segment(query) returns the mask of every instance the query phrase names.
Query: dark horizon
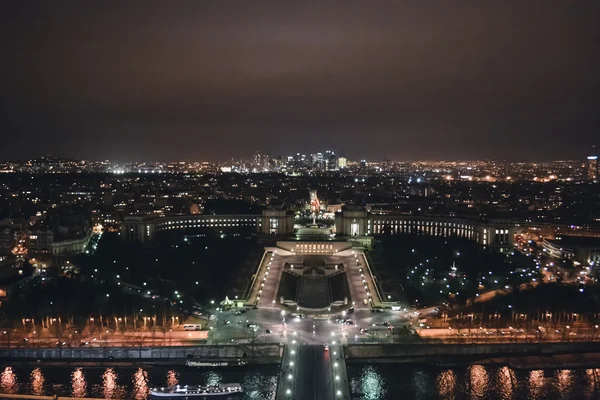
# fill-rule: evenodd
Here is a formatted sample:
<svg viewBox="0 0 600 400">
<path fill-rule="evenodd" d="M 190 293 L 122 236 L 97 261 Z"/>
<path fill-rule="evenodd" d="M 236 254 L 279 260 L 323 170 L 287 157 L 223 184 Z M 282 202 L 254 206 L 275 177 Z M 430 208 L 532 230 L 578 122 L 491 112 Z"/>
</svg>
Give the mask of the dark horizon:
<svg viewBox="0 0 600 400">
<path fill-rule="evenodd" d="M 257 151 L 276 156 L 330 149 L 356 160 L 495 160 L 518 161 L 585 160 L 600 137 L 599 97 L 600 91 L 600 53 L 597 48 L 600 37 L 600 3 L 593 1 L 567 2 L 556 0 L 490 3 L 464 1 L 454 5 L 442 0 L 427 2 L 294 2 L 264 1 L 237 3 L 198 1 L 178 2 L 175 8 L 163 2 L 12 2 L 4 6 L 0 30 L 4 58 L 0 68 L 1 99 L 0 128 L 2 133 L 1 160 L 25 159 L 47 154 L 76 159 L 220 161 L 247 158 Z"/>
</svg>

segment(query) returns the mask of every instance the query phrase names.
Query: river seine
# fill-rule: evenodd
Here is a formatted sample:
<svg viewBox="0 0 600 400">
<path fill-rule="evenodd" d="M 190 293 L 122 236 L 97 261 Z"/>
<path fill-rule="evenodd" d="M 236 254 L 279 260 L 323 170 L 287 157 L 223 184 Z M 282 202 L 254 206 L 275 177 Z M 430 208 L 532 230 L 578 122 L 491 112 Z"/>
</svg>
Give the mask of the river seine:
<svg viewBox="0 0 600 400">
<path fill-rule="evenodd" d="M 499 366 L 474 366 L 455 368 L 438 368 L 419 365 L 397 364 L 353 364 L 347 368 L 353 400 L 420 399 L 477 399 L 481 400 L 540 399 L 554 400 L 563 399 L 600 399 L 600 369 L 581 369 L 518 371 Z M 207 370 L 186 368 L 180 365 L 171 367 L 153 366 L 141 368 L 127 367 L 27 367 L 17 367 L 3 366 L 0 375 L 0 393 L 10 393 L 58 395 L 77 397 L 97 397 L 111 399 L 148 399 L 149 387 L 182 384 L 215 384 L 221 382 L 240 382 L 245 392 L 240 398 L 263 400 L 274 400 L 279 366 L 247 366 Z"/>
<path fill-rule="evenodd" d="M 378 364 L 380 365 L 351 365 L 348 369 L 352 395 L 352 399 L 370 400 L 391 399 L 464 399 L 494 400 L 499 399 L 531 400 L 536 399 L 552 400 L 559 399 L 600 399 L 600 369 L 547 370 L 517 371 L 507 367 L 474 365 L 460 368 L 439 368 L 416 365 Z"/>
</svg>

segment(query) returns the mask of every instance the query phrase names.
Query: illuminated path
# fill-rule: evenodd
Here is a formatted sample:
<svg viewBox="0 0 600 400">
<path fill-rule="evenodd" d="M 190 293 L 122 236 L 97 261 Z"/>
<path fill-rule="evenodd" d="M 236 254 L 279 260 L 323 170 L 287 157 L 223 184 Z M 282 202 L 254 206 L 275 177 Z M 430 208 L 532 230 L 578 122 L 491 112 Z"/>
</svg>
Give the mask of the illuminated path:
<svg viewBox="0 0 600 400">
<path fill-rule="evenodd" d="M 327 351 L 323 345 L 288 345 L 284 352 L 276 399 L 315 400 L 350 399 L 346 371 L 346 366 L 340 346 L 334 346 Z"/>
</svg>

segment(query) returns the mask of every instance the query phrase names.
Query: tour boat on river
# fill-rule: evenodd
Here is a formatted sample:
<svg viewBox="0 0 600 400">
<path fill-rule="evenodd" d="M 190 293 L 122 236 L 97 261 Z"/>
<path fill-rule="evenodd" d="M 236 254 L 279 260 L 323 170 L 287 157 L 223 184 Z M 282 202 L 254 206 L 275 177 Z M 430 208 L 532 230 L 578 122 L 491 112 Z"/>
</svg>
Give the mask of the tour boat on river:
<svg viewBox="0 0 600 400">
<path fill-rule="evenodd" d="M 240 383 L 228 383 L 227 384 L 211 385 L 205 386 L 179 385 L 170 387 L 154 388 L 150 390 L 151 397 L 178 398 L 186 397 L 184 398 L 202 397 L 213 396 L 230 395 L 244 392 Z"/>
<path fill-rule="evenodd" d="M 218 367 L 237 366 L 241 366 L 246 364 L 246 362 L 241 360 L 233 361 L 212 361 L 190 360 L 186 360 L 185 365 L 188 367 Z"/>
</svg>

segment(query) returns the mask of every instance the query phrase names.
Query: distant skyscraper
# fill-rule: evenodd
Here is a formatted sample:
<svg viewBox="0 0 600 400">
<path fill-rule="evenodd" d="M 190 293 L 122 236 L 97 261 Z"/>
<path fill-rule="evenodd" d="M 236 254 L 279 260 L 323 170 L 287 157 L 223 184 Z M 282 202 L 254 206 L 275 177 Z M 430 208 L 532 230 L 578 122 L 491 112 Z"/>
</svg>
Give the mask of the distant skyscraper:
<svg viewBox="0 0 600 400">
<path fill-rule="evenodd" d="M 319 153 L 312 154 L 311 157 L 311 163 L 312 167 L 318 170 L 320 170 L 324 169 L 324 158 L 322 152 L 317 152 Z"/>
<path fill-rule="evenodd" d="M 595 156 L 591 156 L 587 157 L 586 170 L 586 180 L 592 182 L 598 182 L 599 178 L 599 164 L 598 155 L 593 155 Z"/>
<path fill-rule="evenodd" d="M 348 161 L 346 157 L 342 156 L 338 158 L 338 167 L 339 169 L 343 169 L 347 168 L 347 165 Z"/>
<path fill-rule="evenodd" d="M 325 154 L 325 164 L 326 168 L 325 169 L 330 171 L 335 170 L 337 170 L 338 167 L 337 162 L 337 157 L 333 151 L 327 150 Z"/>
</svg>

